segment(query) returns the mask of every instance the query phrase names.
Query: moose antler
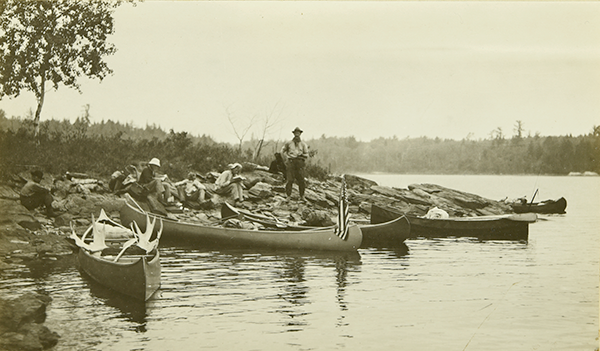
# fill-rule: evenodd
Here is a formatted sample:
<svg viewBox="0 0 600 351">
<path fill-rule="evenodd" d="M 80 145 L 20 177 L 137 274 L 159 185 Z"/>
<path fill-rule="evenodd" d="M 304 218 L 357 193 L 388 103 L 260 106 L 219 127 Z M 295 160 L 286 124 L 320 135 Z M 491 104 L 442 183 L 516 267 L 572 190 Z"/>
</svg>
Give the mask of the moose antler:
<svg viewBox="0 0 600 351">
<path fill-rule="evenodd" d="M 137 223 L 134 220 L 131 224 L 131 228 L 137 238 L 137 246 L 143 249 L 148 253 L 155 249 L 158 245 L 160 237 L 161 237 L 163 228 L 163 223 L 160 219 L 160 228 L 158 232 L 155 240 L 150 241 L 154 228 L 157 219 L 155 218 L 152 222 L 147 214 L 146 216 L 147 221 L 144 233 L 142 232 Z"/>
</svg>

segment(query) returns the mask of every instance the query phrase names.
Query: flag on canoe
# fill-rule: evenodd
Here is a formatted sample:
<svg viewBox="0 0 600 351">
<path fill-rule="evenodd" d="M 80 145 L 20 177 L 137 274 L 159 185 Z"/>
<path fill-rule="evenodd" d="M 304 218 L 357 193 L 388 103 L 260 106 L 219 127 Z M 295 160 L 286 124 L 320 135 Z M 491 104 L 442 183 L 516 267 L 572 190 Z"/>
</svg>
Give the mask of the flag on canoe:
<svg viewBox="0 0 600 351">
<path fill-rule="evenodd" d="M 335 233 L 338 236 L 343 240 L 346 240 L 348 232 L 349 220 L 350 216 L 348 206 L 348 201 L 346 185 L 345 179 L 345 175 L 342 175 L 341 189 L 338 207 L 338 215 L 337 220 L 338 224 Z"/>
</svg>

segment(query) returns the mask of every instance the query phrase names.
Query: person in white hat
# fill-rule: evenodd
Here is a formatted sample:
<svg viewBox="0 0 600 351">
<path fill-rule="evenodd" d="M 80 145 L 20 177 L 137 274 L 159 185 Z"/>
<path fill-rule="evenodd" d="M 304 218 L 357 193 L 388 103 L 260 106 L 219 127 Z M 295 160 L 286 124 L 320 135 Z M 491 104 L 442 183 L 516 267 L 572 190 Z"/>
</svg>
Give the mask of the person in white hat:
<svg viewBox="0 0 600 351">
<path fill-rule="evenodd" d="M 240 205 L 243 200 L 243 182 L 244 178 L 239 175 L 242 169 L 242 165 L 238 163 L 234 163 L 229 165 L 228 164 L 228 169 L 222 172 L 215 182 L 215 188 L 214 192 L 220 195 L 228 196 L 232 195 L 236 205 Z"/>
<path fill-rule="evenodd" d="M 170 188 L 165 186 L 162 182 L 160 178 L 158 178 L 156 172 L 160 169 L 161 165 L 159 158 L 152 158 L 148 163 L 148 167 L 145 168 L 141 173 L 138 183 L 143 186 L 149 195 L 155 195 L 158 201 L 165 205 L 166 205 L 168 200 L 171 195 Z"/>
<path fill-rule="evenodd" d="M 291 197 L 294 180 L 298 185 L 299 189 L 300 201 L 304 201 L 305 185 L 304 171 L 305 165 L 305 160 L 309 157 L 308 145 L 301 140 L 300 136 L 303 131 L 297 127 L 291 132 L 295 135 L 292 140 L 285 143 L 282 148 L 281 153 L 286 160 L 287 181 L 286 186 L 286 195 L 289 200 Z"/>
</svg>

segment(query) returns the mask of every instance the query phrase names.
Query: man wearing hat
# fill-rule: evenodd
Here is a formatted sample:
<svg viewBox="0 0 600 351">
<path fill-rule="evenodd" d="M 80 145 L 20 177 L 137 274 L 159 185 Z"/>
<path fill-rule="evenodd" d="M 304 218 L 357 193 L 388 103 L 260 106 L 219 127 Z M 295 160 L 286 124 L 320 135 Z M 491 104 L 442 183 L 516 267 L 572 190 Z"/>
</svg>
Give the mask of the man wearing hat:
<svg viewBox="0 0 600 351">
<path fill-rule="evenodd" d="M 308 157 L 308 145 L 301 140 L 300 136 L 303 131 L 297 127 L 291 132 L 295 135 L 292 140 L 285 143 L 282 148 L 281 153 L 286 160 L 287 179 L 286 190 L 286 195 L 289 200 L 291 196 L 293 183 L 296 181 L 299 188 L 300 201 L 304 201 L 305 185 L 304 173 L 305 161 Z"/>
<path fill-rule="evenodd" d="M 138 183 L 144 187 L 148 194 L 152 194 L 156 196 L 157 200 L 164 205 L 166 204 L 171 194 L 169 188 L 164 186 L 160 178 L 158 178 L 156 172 L 161 168 L 160 160 L 157 158 L 153 158 L 148 162 L 148 166 L 142 171 Z"/>
</svg>

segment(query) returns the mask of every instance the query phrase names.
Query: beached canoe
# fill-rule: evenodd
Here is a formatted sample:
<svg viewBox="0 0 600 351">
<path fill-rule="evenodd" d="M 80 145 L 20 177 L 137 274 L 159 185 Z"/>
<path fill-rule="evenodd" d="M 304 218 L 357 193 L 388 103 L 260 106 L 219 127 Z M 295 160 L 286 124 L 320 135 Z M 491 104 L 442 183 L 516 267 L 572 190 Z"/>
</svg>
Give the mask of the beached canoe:
<svg viewBox="0 0 600 351">
<path fill-rule="evenodd" d="M 252 230 L 214 226 L 208 226 L 191 222 L 185 222 L 168 218 L 164 218 L 144 211 L 131 197 L 126 197 L 126 202 L 120 211 L 121 221 L 125 226 L 134 221 L 139 224 L 146 222 L 146 214 L 153 218 L 162 218 L 163 230 L 162 238 L 183 245 L 193 245 L 222 246 L 242 248 L 266 248 L 331 251 L 350 251 L 357 250 L 362 242 L 362 232 L 357 225 L 350 225 L 345 241 L 336 235 L 333 228 L 328 228 L 319 230 L 287 231 Z M 140 224 L 141 229 L 145 228 Z"/>
<path fill-rule="evenodd" d="M 160 286 L 161 282 L 161 269 L 159 251 L 155 249 L 153 255 L 122 256 L 115 262 L 115 256 L 102 256 L 98 253 L 92 254 L 80 247 L 78 255 L 78 259 L 82 270 L 94 280 L 105 286 L 123 294 L 145 301 L 149 299 Z"/>
<path fill-rule="evenodd" d="M 557 200 L 546 200 L 541 202 L 527 203 L 512 203 L 511 206 L 515 213 L 525 213 L 532 212 L 530 213 L 551 214 L 562 214 L 566 213 L 567 202 L 565 198 L 562 197 Z"/>
<path fill-rule="evenodd" d="M 537 215 L 533 213 L 528 213 L 524 214 L 512 214 L 493 216 L 465 217 L 443 218 L 429 218 L 407 215 L 411 230 L 410 237 L 442 238 L 445 237 L 474 237 L 484 240 L 527 240 L 529 224 L 537 221 Z M 380 223 L 404 215 L 401 213 L 391 208 L 383 208 L 372 204 L 371 213 L 371 223 Z"/>
<path fill-rule="evenodd" d="M 405 239 L 409 238 L 410 230 L 410 224 L 405 216 L 401 216 L 391 220 L 376 224 L 359 224 L 362 234 L 362 242 L 360 248 L 367 248 L 371 247 L 382 248 L 388 248 L 403 247 Z M 262 225 L 271 230 L 304 231 L 307 230 L 320 230 L 327 229 L 327 227 L 315 227 L 296 225 L 285 223 L 274 216 L 250 212 L 246 210 L 237 208 L 227 203 L 223 203 L 221 210 L 221 218 L 236 218 L 251 221 Z"/>
</svg>

